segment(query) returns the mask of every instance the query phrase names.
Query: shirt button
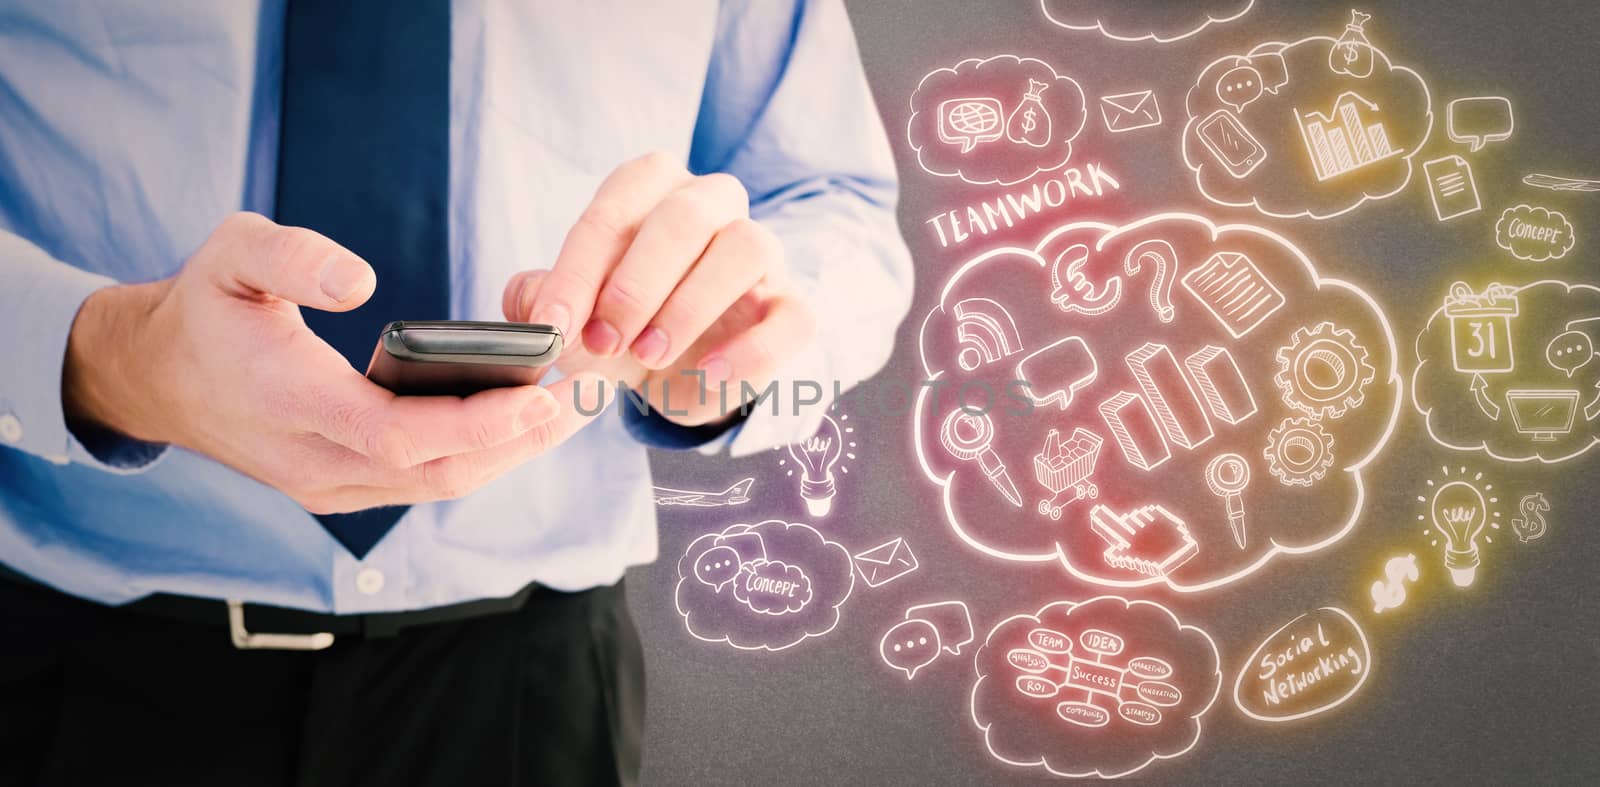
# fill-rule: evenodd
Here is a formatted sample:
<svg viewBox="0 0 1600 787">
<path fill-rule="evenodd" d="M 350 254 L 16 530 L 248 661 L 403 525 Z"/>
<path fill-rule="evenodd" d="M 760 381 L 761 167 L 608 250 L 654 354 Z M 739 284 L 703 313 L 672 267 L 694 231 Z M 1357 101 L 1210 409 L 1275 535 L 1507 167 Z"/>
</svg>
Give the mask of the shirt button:
<svg viewBox="0 0 1600 787">
<path fill-rule="evenodd" d="M 355 577 L 357 590 L 364 595 L 375 595 L 383 589 L 385 582 L 385 577 L 381 571 L 370 567 L 359 572 Z"/>
<path fill-rule="evenodd" d="M 21 441 L 23 434 L 22 424 L 18 418 L 10 413 L 0 415 L 0 441 L 13 446 Z"/>
</svg>

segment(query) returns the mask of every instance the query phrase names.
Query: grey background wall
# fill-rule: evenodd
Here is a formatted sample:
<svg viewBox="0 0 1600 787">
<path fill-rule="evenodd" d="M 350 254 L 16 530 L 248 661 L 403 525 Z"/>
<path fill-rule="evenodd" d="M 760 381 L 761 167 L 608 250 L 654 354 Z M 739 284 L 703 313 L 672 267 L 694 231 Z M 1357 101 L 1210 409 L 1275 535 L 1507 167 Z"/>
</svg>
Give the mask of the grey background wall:
<svg viewBox="0 0 1600 787">
<path fill-rule="evenodd" d="M 1003 566 L 974 554 L 945 525 L 933 486 L 917 471 L 908 417 L 855 416 L 860 451 L 824 530 L 855 550 L 906 534 L 923 565 L 916 576 L 852 598 L 834 632 L 779 653 L 744 652 L 690 638 L 673 604 L 677 559 L 692 538 L 734 522 L 774 518 L 808 521 L 798 496 L 770 493 L 737 510 L 662 509 L 661 560 L 630 575 L 630 594 L 651 657 L 647 779 L 656 784 L 979 783 L 1038 780 L 1038 775 L 992 761 L 967 715 L 972 659 L 950 659 L 909 683 L 878 661 L 878 638 L 906 607 L 942 593 L 967 599 L 980 635 L 1002 617 L 1095 592 L 1052 566 Z M 1600 560 L 1600 497 L 1592 454 L 1564 465 L 1495 467 L 1497 482 L 1510 491 L 1545 490 L 1553 506 L 1549 536 L 1524 545 L 1507 538 L 1486 550 L 1484 578 L 1468 592 L 1428 582 L 1395 615 L 1363 617 L 1375 656 L 1372 678 L 1353 700 L 1328 714 L 1292 724 L 1265 725 L 1242 716 L 1223 694 L 1208 714 L 1198 746 L 1179 760 L 1154 764 L 1138 776 L 1161 783 L 1593 782 L 1600 777 L 1600 593 L 1595 583 Z M 1481 0 L 1371 1 L 1359 6 L 1374 15 L 1373 41 L 1428 77 L 1438 113 L 1450 97 L 1503 94 L 1516 101 L 1516 134 L 1473 162 L 1485 210 L 1447 225 L 1435 221 L 1418 177 L 1403 194 L 1333 220 L 1263 220 L 1340 273 L 1371 285 L 1395 324 L 1406 370 L 1410 344 L 1450 281 L 1464 274 L 1524 278 L 1489 239 L 1500 209 L 1527 199 L 1565 211 L 1580 230 L 1578 249 L 1542 272 L 1599 284 L 1600 196 L 1530 192 L 1517 182 L 1528 171 L 1555 171 L 1600 178 L 1600 4 L 1579 0 L 1510 3 Z M 940 249 L 923 220 L 980 192 L 920 171 L 904 140 L 910 95 L 924 73 L 967 57 L 1011 52 L 1040 58 L 1077 77 L 1091 98 L 1131 86 L 1151 86 L 1173 113 L 1203 64 L 1263 41 L 1339 33 L 1349 15 L 1350 3 L 1267 0 L 1238 21 L 1164 47 L 1119 42 L 1051 26 L 1033 1 L 977 3 L 960 0 L 865 0 L 849 4 L 865 65 L 902 168 L 902 226 L 919 263 L 918 297 L 886 376 L 917 380 L 916 326 L 944 277 L 970 252 Z M 1303 611 L 1329 603 L 1370 612 L 1366 590 L 1391 546 L 1426 549 L 1415 537 L 1416 489 L 1437 467 L 1472 459 L 1434 447 L 1407 405 L 1392 443 L 1373 469 L 1374 493 L 1354 534 L 1313 558 L 1277 561 L 1250 581 L 1196 598 L 1154 594 L 1215 635 L 1226 681 L 1264 634 Z M 1162 209 L 1204 209 L 1170 127 L 1150 142 L 1110 144 L 1093 115 L 1081 140 L 1124 179 L 1120 211 L 1131 217 Z M 716 489 L 748 474 L 773 491 L 793 486 L 777 452 L 737 462 L 693 456 L 657 456 L 659 482 Z M 1441 119 L 1420 160 L 1447 150 Z M 1205 209 L 1220 218 L 1262 219 L 1243 210 Z M 1029 230 L 1042 234 L 1058 222 L 1043 219 Z"/>
</svg>

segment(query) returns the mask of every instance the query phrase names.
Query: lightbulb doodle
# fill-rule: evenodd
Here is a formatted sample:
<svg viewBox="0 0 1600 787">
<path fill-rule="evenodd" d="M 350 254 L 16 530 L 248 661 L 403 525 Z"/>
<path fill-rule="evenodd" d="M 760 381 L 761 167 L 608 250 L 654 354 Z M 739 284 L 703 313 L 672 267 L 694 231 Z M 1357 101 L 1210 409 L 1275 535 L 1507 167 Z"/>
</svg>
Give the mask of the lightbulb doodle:
<svg viewBox="0 0 1600 787">
<path fill-rule="evenodd" d="M 1356 619 L 1343 609 L 1327 606 L 1296 617 L 1267 636 L 1245 661 L 1235 678 L 1232 697 L 1237 708 L 1248 717 L 1265 722 L 1288 722 L 1328 712 L 1350 700 L 1366 683 L 1372 671 L 1372 656 L 1369 641 Z"/>
<path fill-rule="evenodd" d="M 1515 286 L 1492 282 L 1476 287 L 1464 282 L 1453 283 L 1415 341 L 1416 364 L 1411 387 L 1414 406 L 1424 417 L 1427 432 L 1437 444 L 1454 450 L 1480 452 L 1499 461 L 1557 463 L 1582 455 L 1600 441 L 1600 363 L 1596 363 L 1595 337 L 1600 331 L 1600 287 L 1554 280 L 1543 280 Z"/>
<path fill-rule="evenodd" d="M 1353 283 L 1321 275 L 1309 257 L 1281 235 L 1252 224 L 1217 225 L 1195 214 L 1164 213 L 1122 225 L 1083 221 L 1060 226 L 1032 248 L 1004 247 L 971 258 L 951 275 L 921 325 L 919 345 L 925 378 L 913 418 L 913 439 L 922 471 L 940 489 L 947 522 L 964 543 L 983 554 L 1014 562 L 1056 562 L 1077 579 L 1119 589 L 1160 584 L 1185 592 L 1210 589 L 1244 578 L 1279 556 L 1313 553 L 1343 538 L 1356 525 L 1365 499 L 1364 467 L 1386 446 L 1400 411 L 1401 384 L 1391 323 L 1371 296 Z M 1001 393 L 1033 406 L 999 407 Z M 975 318 L 973 304 L 982 304 L 986 319 Z"/>
<path fill-rule="evenodd" d="M 1183 158 L 1204 198 L 1221 205 L 1249 207 L 1273 217 L 1326 219 L 1346 213 L 1369 201 L 1385 199 L 1402 191 L 1412 178 L 1413 158 L 1428 139 L 1433 125 L 1432 102 L 1426 82 L 1416 71 L 1397 63 L 1366 38 L 1369 17 L 1357 12 L 1341 37 L 1312 36 L 1291 42 L 1264 42 L 1245 53 L 1218 58 L 1201 70 L 1185 101 L 1186 124 L 1182 139 Z"/>
<path fill-rule="evenodd" d="M 1009 765 L 1042 769 L 1056 776 L 1116 778 L 1139 771 L 1155 761 L 1181 757 L 1199 742 L 1202 718 L 1213 705 L 1221 687 L 1220 657 L 1209 632 L 1181 621 L 1172 611 L 1157 603 L 1107 595 L 1080 601 L 1056 601 L 1031 614 L 1012 615 L 995 625 L 974 657 L 976 677 L 971 693 L 970 714 L 993 758 Z"/>
<path fill-rule="evenodd" d="M 780 458 L 779 467 L 788 467 L 785 475 L 792 477 L 800 471 L 799 494 L 810 516 L 820 518 L 830 514 L 837 494 L 837 480 L 839 475 L 848 475 L 850 462 L 857 459 L 853 425 L 848 424 L 849 416 L 841 411 L 836 418 L 831 414 L 824 414 L 816 433 L 805 439 L 774 450 L 787 454 L 787 458 Z"/>
<path fill-rule="evenodd" d="M 690 635 L 703 641 L 726 644 L 740 650 L 781 651 L 833 631 L 839 620 L 841 607 L 854 589 L 855 579 L 851 553 L 807 524 L 769 520 L 754 524 L 738 524 L 700 536 L 690 543 L 679 561 L 675 603 Z"/>
<path fill-rule="evenodd" d="M 1049 63 L 1030 57 L 1000 55 L 963 60 L 952 67 L 938 69 L 926 75 L 912 94 L 907 137 L 921 167 L 931 175 L 957 177 L 969 183 L 1011 185 L 1065 166 L 1073 155 L 1073 144 L 1087 121 L 1087 102 L 1082 88 L 1075 79 L 1058 73 Z"/>
<path fill-rule="evenodd" d="M 1200 33 L 1213 25 L 1220 25 L 1239 19 L 1251 10 L 1256 0 L 1191 0 L 1180 5 L 1166 0 L 1042 0 L 1043 13 L 1049 21 L 1061 27 L 1078 31 L 1093 31 L 1116 41 L 1167 43 L 1183 40 Z"/>
<path fill-rule="evenodd" d="M 1459 465 L 1454 472 L 1446 465 L 1437 479 L 1427 479 L 1427 493 L 1415 497 L 1424 510 L 1417 515 L 1417 520 L 1425 525 L 1423 533 L 1430 537 L 1430 544 L 1441 548 L 1443 561 L 1455 587 L 1466 588 L 1474 583 L 1481 560 L 1482 544 L 1493 544 L 1493 533 L 1500 529 L 1501 512 L 1493 484 L 1486 480 L 1482 472 L 1471 471 Z"/>
<path fill-rule="evenodd" d="M 963 601 L 944 601 L 912 606 L 906 610 L 901 621 L 885 632 L 879 643 L 879 654 L 885 664 L 904 673 L 908 680 L 913 680 L 919 671 L 932 664 L 943 655 L 960 656 L 962 648 L 974 641 L 975 634 L 969 609 Z"/>
</svg>

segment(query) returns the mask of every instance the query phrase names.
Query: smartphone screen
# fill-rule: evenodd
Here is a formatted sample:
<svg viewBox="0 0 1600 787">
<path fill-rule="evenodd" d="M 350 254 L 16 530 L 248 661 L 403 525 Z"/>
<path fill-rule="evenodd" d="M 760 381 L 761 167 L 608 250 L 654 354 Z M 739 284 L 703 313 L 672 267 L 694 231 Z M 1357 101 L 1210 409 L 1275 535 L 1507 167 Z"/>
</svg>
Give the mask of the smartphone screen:
<svg viewBox="0 0 1600 787">
<path fill-rule="evenodd" d="M 1243 178 L 1265 159 L 1265 150 L 1243 125 L 1233 113 L 1225 109 L 1214 112 L 1206 118 L 1198 128 L 1199 137 L 1206 147 L 1225 167 L 1234 178 Z"/>
</svg>

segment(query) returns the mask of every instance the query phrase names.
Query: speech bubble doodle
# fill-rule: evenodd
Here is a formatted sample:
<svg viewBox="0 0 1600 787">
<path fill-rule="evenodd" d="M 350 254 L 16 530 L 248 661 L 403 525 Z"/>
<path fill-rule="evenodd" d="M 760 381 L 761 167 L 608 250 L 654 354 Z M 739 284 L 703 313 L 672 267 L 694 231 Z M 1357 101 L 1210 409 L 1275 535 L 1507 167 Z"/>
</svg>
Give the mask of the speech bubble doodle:
<svg viewBox="0 0 1600 787">
<path fill-rule="evenodd" d="M 1219 79 L 1215 88 L 1218 99 L 1238 112 L 1261 96 L 1264 90 L 1261 74 L 1251 65 L 1240 65 L 1226 72 Z"/>
<path fill-rule="evenodd" d="M 1354 696 L 1369 678 L 1372 667 L 1371 650 L 1364 631 L 1349 613 L 1336 607 L 1324 607 L 1296 617 L 1267 636 L 1241 666 L 1233 686 L 1233 701 L 1242 713 L 1254 719 L 1270 722 L 1285 722 L 1320 714 L 1339 706 Z"/>
<path fill-rule="evenodd" d="M 853 592 L 855 572 L 849 551 L 807 524 L 769 520 L 754 524 L 735 524 L 717 532 L 705 533 L 691 542 L 678 562 L 675 604 L 689 634 L 702 641 L 726 644 L 738 650 L 781 651 L 830 632 L 838 625 L 841 607 Z M 697 573 L 699 558 L 723 546 L 741 554 L 740 573 L 732 581 L 735 592 L 721 593 Z M 727 552 L 716 552 L 725 559 Z"/>
<path fill-rule="evenodd" d="M 974 185 L 1019 183 L 1038 174 L 1062 168 L 1072 157 L 1074 140 L 1080 135 L 1088 116 L 1086 98 L 1080 83 L 1041 60 L 1014 55 L 998 55 L 983 59 L 965 59 L 951 67 L 936 69 L 924 77 L 910 98 L 912 112 L 906 134 L 920 166 L 931 175 L 955 177 Z"/>
<path fill-rule="evenodd" d="M 701 582 L 719 592 L 739 574 L 741 567 L 740 554 L 730 546 L 720 545 L 709 548 L 694 560 L 694 576 Z"/>
<path fill-rule="evenodd" d="M 1459 144 L 1469 144 L 1471 152 L 1477 152 L 1489 143 L 1505 141 L 1513 135 L 1515 124 L 1512 104 L 1508 98 L 1495 96 L 1461 98 L 1450 101 L 1447 106 L 1446 123 L 1448 139 Z"/>
<path fill-rule="evenodd" d="M 1043 13 L 1053 23 L 1064 28 L 1081 31 L 1095 31 L 1110 39 L 1128 42 L 1170 43 L 1198 34 L 1210 26 L 1231 22 L 1243 16 L 1253 7 L 1254 0 L 1192 0 L 1179 4 L 1166 0 L 1042 0 Z"/>
<path fill-rule="evenodd" d="M 1569 379 L 1592 361 L 1595 356 L 1595 350 L 1592 337 L 1587 333 L 1577 330 L 1568 330 L 1552 339 L 1546 348 L 1545 355 L 1547 361 L 1552 367 L 1563 371 Z"/>
<path fill-rule="evenodd" d="M 1022 413 L 994 413 L 990 465 L 1006 467 L 1020 497 L 1059 501 L 1051 506 L 1008 505 L 981 463 L 957 460 L 941 443 L 942 418 L 949 410 L 925 385 L 913 415 L 913 439 L 923 473 L 940 488 L 946 522 L 968 547 L 997 559 L 1030 563 L 1054 561 L 1075 578 L 1106 587 L 1127 588 L 1162 584 L 1181 592 L 1200 592 L 1245 579 L 1280 555 L 1314 553 L 1351 533 L 1365 504 L 1364 468 L 1387 446 L 1399 415 L 1401 385 L 1392 327 L 1376 301 L 1357 285 L 1320 275 L 1312 260 L 1280 234 L 1253 224 L 1217 225 L 1195 214 L 1165 212 L 1122 225 L 1078 221 L 1060 226 L 1032 248 L 1004 247 L 978 255 L 959 266 L 922 322 L 919 343 L 925 378 L 952 392 L 982 385 L 997 391 L 1018 378 L 1003 364 L 963 369 L 955 304 L 974 297 L 997 299 L 1013 318 L 1023 348 L 1045 348 L 1072 336 L 1092 337 L 1073 354 L 1093 357 L 1098 372 L 1085 383 L 1087 364 L 1058 360 L 1031 395 L 1054 397 Z M 1124 259 L 1159 240 L 1175 283 L 1165 312 L 1142 297 L 1125 297 L 1097 313 L 1065 312 L 1050 300 L 1052 262 L 1063 248 L 1082 247 L 1091 257 L 1083 268 L 1100 276 L 1125 275 Z M 1295 462 L 1299 444 L 1273 435 L 1294 418 L 1315 420 L 1317 472 L 1292 488 L 1269 472 L 1273 463 Z M 1213 492 L 1206 471 L 1212 458 L 1233 453 L 1255 480 L 1236 492 Z M 1094 440 L 1048 440 L 1051 428 L 1065 438 L 1075 427 L 1093 434 Z M 1240 517 L 1249 522 L 1247 540 L 1235 534 Z"/>
<path fill-rule="evenodd" d="M 974 656 L 976 678 L 968 707 L 991 755 L 1001 762 L 1024 768 L 1040 768 L 1056 776 L 1114 778 L 1137 772 L 1159 759 L 1181 757 L 1198 743 L 1204 718 L 1220 693 L 1222 677 L 1216 644 L 1205 630 L 1183 622 L 1160 603 L 1104 595 L 1079 602 L 1061 601 L 1046 605 L 1036 613 L 1014 615 L 996 624 Z M 1049 651 L 1038 647 L 1039 641 L 1057 645 Z"/>
<path fill-rule="evenodd" d="M 811 581 L 802 568 L 780 561 L 760 561 L 745 565 L 734 584 L 734 597 L 757 614 L 780 615 L 799 612 L 811 602 L 813 595 Z"/>
<path fill-rule="evenodd" d="M 1495 225 L 1496 245 L 1519 259 L 1530 262 L 1544 262 L 1562 259 L 1574 248 L 1576 241 L 1575 228 L 1562 212 L 1521 203 L 1505 210 Z"/>
<path fill-rule="evenodd" d="M 931 664 L 939 657 L 942 647 L 939 631 L 928 620 L 913 619 L 900 622 L 888 630 L 880 641 L 880 655 L 887 664 L 905 673 L 908 680 L 914 679 L 916 673 Z"/>
<path fill-rule="evenodd" d="M 1332 71 L 1327 64 L 1336 40 L 1324 35 L 1288 42 L 1265 42 L 1244 53 L 1223 56 L 1200 70 L 1184 101 L 1187 118 L 1182 145 L 1183 157 L 1203 197 L 1216 204 L 1252 208 L 1271 217 L 1328 219 L 1401 192 L 1411 180 L 1414 157 L 1432 133 L 1433 119 L 1430 91 L 1422 76 L 1373 46 L 1373 73 L 1363 78 Z M 1259 76 L 1261 92 L 1237 80 L 1243 67 Z M 1352 151 L 1340 146 L 1355 133 L 1361 133 L 1361 142 Z"/>
<path fill-rule="evenodd" d="M 1422 415 L 1429 437 L 1442 447 L 1463 452 L 1480 452 L 1500 461 L 1558 463 L 1578 457 L 1600 443 L 1600 365 L 1582 360 L 1579 340 L 1570 333 L 1600 325 L 1600 287 L 1549 279 L 1514 286 L 1491 283 L 1475 288 L 1464 283 L 1453 285 L 1417 336 L 1414 347 L 1417 364 L 1409 386 L 1414 407 Z M 1593 340 L 1585 336 L 1592 357 Z"/>
</svg>

